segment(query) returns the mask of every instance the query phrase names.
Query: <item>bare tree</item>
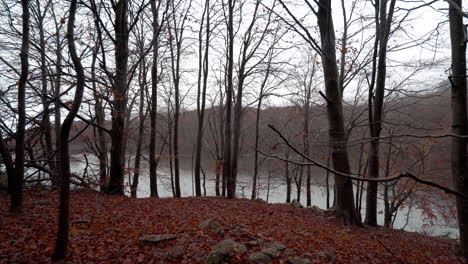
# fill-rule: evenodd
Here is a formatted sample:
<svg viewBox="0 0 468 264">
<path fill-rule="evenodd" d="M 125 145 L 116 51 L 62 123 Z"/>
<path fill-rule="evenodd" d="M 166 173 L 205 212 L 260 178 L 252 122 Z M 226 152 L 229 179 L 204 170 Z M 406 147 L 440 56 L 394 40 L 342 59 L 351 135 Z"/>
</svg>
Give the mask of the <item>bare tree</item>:
<svg viewBox="0 0 468 264">
<path fill-rule="evenodd" d="M 128 69 L 128 58 L 129 54 L 128 45 L 129 32 L 128 21 L 128 0 L 119 0 L 114 6 L 115 19 L 114 23 L 115 37 L 115 56 L 116 70 L 114 78 L 113 89 L 112 114 L 111 143 L 111 153 L 110 176 L 107 192 L 110 194 L 124 195 L 124 189 L 123 184 L 124 178 L 124 159 L 125 155 L 124 150 L 124 142 L 125 120 L 127 109 L 127 105 L 128 97 L 127 93 Z"/>
<path fill-rule="evenodd" d="M 467 115 L 467 83 L 466 60 L 466 49 L 467 45 L 466 36 L 466 28 L 463 23 L 462 4 L 462 0 L 449 0 L 449 17 L 451 44 L 451 74 L 448 79 L 451 81 L 452 105 L 452 133 L 455 135 L 467 135 L 468 124 Z M 452 137 L 451 163 L 452 175 L 456 190 L 468 196 L 468 187 L 467 148 L 467 143 L 466 138 Z M 457 197 L 456 203 L 460 236 L 460 254 L 466 259 L 468 259 L 468 204 L 465 198 Z"/>
<path fill-rule="evenodd" d="M 379 138 L 382 128 L 383 108 L 385 91 L 387 48 L 396 0 L 391 0 L 389 8 L 387 11 L 388 0 L 383 0 L 375 2 L 375 12 L 376 34 L 375 40 L 371 82 L 369 86 L 368 111 L 369 126 L 371 137 L 376 138 L 370 143 L 369 172 L 369 177 L 374 178 L 379 178 Z M 374 182 L 369 182 L 367 187 L 366 206 L 366 214 L 365 223 L 372 226 L 377 226 L 377 197 L 378 185 Z M 374 93 L 374 85 L 375 87 L 375 96 Z"/>
<path fill-rule="evenodd" d="M 40 60 L 41 82 L 41 98 L 43 110 L 42 115 L 41 128 L 42 128 L 45 141 L 45 156 L 48 162 L 46 162 L 49 166 L 49 171 L 52 184 L 59 187 L 59 175 L 56 170 L 55 165 L 54 151 L 52 141 L 50 115 L 49 104 L 47 72 L 46 55 L 45 22 L 46 15 L 50 6 L 51 1 L 44 2 L 44 10 L 42 10 L 40 1 L 36 0 L 35 11 L 34 13 L 37 24 L 37 28 L 39 32 L 39 46 Z"/>
<path fill-rule="evenodd" d="M 15 180 L 16 176 L 16 172 L 14 166 L 14 162 L 10 152 L 10 149 L 8 145 L 5 141 L 3 137 L 2 129 L 0 129 L 0 153 L 2 160 L 3 163 L 6 169 L 8 184 L 8 190 L 10 194 L 14 191 L 13 188 L 13 183 Z"/>
<path fill-rule="evenodd" d="M 329 126 L 329 143 L 331 150 L 332 162 L 334 170 L 346 174 L 351 172 L 346 141 L 347 139 L 344 123 L 342 95 L 335 50 L 336 43 L 331 6 L 331 0 L 318 0 L 318 10 L 308 3 L 306 4 L 317 17 L 320 34 L 320 46 L 304 26 L 291 12 L 285 4 L 283 0 L 279 0 L 297 25 L 292 28 L 301 35 L 313 49 L 321 55 L 324 79 L 325 83 L 325 97 L 327 104 L 327 114 Z M 336 199 L 335 214 L 343 219 L 346 224 L 360 225 L 360 220 L 355 210 L 352 180 L 335 173 Z"/>
<path fill-rule="evenodd" d="M 71 0 L 68 25 L 67 30 L 68 49 L 76 72 L 76 81 L 77 79 L 75 94 L 71 107 L 64 121 L 61 129 L 59 150 L 60 160 L 60 174 L 62 175 L 60 197 L 58 229 L 56 243 L 54 252 L 52 256 L 52 261 L 55 262 L 64 261 L 66 256 L 68 242 L 69 228 L 69 213 L 70 179 L 71 175 L 70 170 L 69 140 L 69 136 L 73 121 L 79 111 L 83 96 L 85 81 L 85 77 L 83 67 L 77 53 L 75 45 L 75 36 L 74 31 L 77 6 L 77 0 Z"/>
<path fill-rule="evenodd" d="M 231 175 L 233 175 L 232 166 L 232 105 L 234 85 L 233 86 L 234 63 L 234 39 L 235 35 L 234 30 L 234 11 L 236 0 L 228 0 L 227 3 L 227 20 L 226 18 L 228 36 L 227 39 L 227 52 L 226 56 L 227 60 L 226 85 L 226 102 L 225 106 L 226 110 L 224 128 L 225 129 L 224 136 L 223 171 L 222 169 L 223 177 L 223 182 L 226 181 L 226 189 L 227 197 L 231 199 L 235 197 L 235 182 Z M 224 194 L 224 187 L 223 192 Z"/>
<path fill-rule="evenodd" d="M 209 64 L 208 66 L 209 58 L 209 51 L 211 32 L 211 21 L 210 23 L 211 10 L 210 1 L 206 0 L 205 2 L 199 29 L 199 66 L 197 88 L 197 108 L 198 122 L 196 144 L 194 173 L 195 187 L 195 192 L 197 196 L 201 196 L 200 176 L 201 166 L 202 140 L 204 131 L 203 124 L 204 126 L 206 97 L 208 74 Z M 205 34 L 204 52 L 203 49 L 203 28 L 205 24 L 205 20 L 206 18 Z"/>
<path fill-rule="evenodd" d="M 176 197 L 181 197 L 180 184 L 179 145 L 179 123 L 181 100 L 182 96 L 180 94 L 180 85 L 182 73 L 180 66 L 180 62 L 184 47 L 182 46 L 185 38 L 184 33 L 189 11 L 193 2 L 189 0 L 187 2 L 183 1 L 177 3 L 171 2 L 172 9 L 171 20 L 172 24 L 169 24 L 169 43 L 171 58 L 171 67 L 174 86 L 174 117 L 173 140 L 174 177 L 174 184 Z M 180 14 L 176 13 L 180 7 Z"/>
<path fill-rule="evenodd" d="M 147 89 L 147 82 L 146 78 L 147 72 L 147 67 L 145 58 L 145 54 L 144 23 L 141 23 L 141 27 L 139 28 L 137 36 L 137 40 L 138 50 L 142 59 L 141 60 L 139 66 L 138 80 L 139 82 L 139 102 L 138 121 L 139 119 L 137 142 L 137 146 L 135 155 L 133 180 L 131 184 L 131 196 L 136 198 L 139 180 L 140 172 L 140 162 L 142 154 L 142 149 L 145 124 L 146 114 L 144 106 L 145 100 L 145 92 Z"/>
<path fill-rule="evenodd" d="M 25 136 L 26 122 L 26 104 L 25 100 L 26 92 L 26 85 L 29 73 L 29 41 L 30 23 L 29 0 L 21 0 L 22 10 L 22 42 L 20 55 L 21 63 L 21 72 L 18 84 L 18 100 L 17 104 L 18 118 L 16 133 L 15 162 L 15 172 L 16 170 L 15 178 L 12 185 L 11 192 L 11 198 L 10 211 L 21 210 L 23 191 L 24 167 Z"/>
</svg>

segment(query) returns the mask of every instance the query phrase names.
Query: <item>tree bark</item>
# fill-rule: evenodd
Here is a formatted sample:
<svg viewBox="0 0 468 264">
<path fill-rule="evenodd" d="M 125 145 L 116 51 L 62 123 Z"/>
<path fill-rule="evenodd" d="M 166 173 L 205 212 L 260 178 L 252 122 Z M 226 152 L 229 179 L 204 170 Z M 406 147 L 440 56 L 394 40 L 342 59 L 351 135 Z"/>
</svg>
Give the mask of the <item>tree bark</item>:
<svg viewBox="0 0 468 264">
<path fill-rule="evenodd" d="M 70 110 L 63 123 L 60 135 L 60 144 L 59 148 L 60 162 L 60 172 L 62 176 L 60 196 L 58 227 L 57 237 L 54 252 L 52 256 L 52 262 L 64 262 L 67 250 L 69 229 L 69 207 L 70 185 L 70 161 L 68 140 L 73 121 L 79 110 L 82 100 L 84 89 L 84 79 L 85 81 L 84 71 L 79 57 L 78 57 L 75 45 L 74 25 L 77 6 L 77 0 L 71 0 L 70 6 L 68 26 L 67 29 L 67 37 L 69 50 L 77 76 L 77 82 L 74 99 Z"/>
<path fill-rule="evenodd" d="M 108 169 L 108 164 L 107 145 L 105 135 L 103 129 L 97 128 L 98 137 L 96 138 L 97 142 L 98 157 L 99 163 L 99 182 L 100 192 L 106 192 L 107 185 L 108 181 L 107 173 Z M 105 112 L 102 105 L 102 101 L 101 96 L 97 91 L 95 67 L 96 62 L 98 53 L 99 45 L 100 44 L 96 43 L 96 47 L 94 48 L 91 66 L 91 73 L 93 92 L 94 99 L 95 103 L 94 107 L 96 122 L 97 126 L 104 127 L 105 125 Z"/>
<path fill-rule="evenodd" d="M 257 181 L 259 168 L 260 164 L 258 162 L 258 151 L 254 151 L 254 170 L 252 188 L 251 198 L 252 200 L 256 199 L 257 187 Z M 261 90 L 260 95 L 258 101 L 257 108 L 255 126 L 255 149 L 258 149 L 259 145 L 259 132 L 260 114 L 263 96 Z"/>
<path fill-rule="evenodd" d="M 146 84 L 146 62 L 144 57 L 140 63 L 139 76 L 140 91 L 139 110 L 139 125 L 137 141 L 137 147 L 135 156 L 134 169 L 134 173 L 132 182 L 131 187 L 131 197 L 137 198 L 137 190 L 139 181 L 140 169 L 140 164 L 142 148 L 142 144 L 144 133 L 144 124 L 146 116 L 144 110 L 144 105 L 145 101 L 144 100 L 145 96 Z M 140 55 L 144 56 L 143 51 L 144 53 L 144 46 L 143 44 L 144 42 L 141 38 L 140 51 Z"/>
<path fill-rule="evenodd" d="M 233 173 L 231 164 L 232 158 L 232 111 L 233 76 L 234 66 L 234 31 L 233 22 L 234 4 L 234 0 L 228 0 L 228 38 L 227 71 L 226 104 L 226 108 L 225 123 L 224 128 L 225 130 L 223 162 L 223 179 L 226 183 L 226 194 L 229 199 L 235 198 L 235 183 L 232 177 Z"/>
<path fill-rule="evenodd" d="M 205 111 L 206 93 L 208 73 L 209 46 L 210 36 L 210 5 L 209 0 L 206 0 L 201 22 L 199 34 L 199 65 L 198 82 L 197 105 L 198 122 L 196 143 L 195 162 L 195 169 L 194 173 L 195 183 L 195 190 L 196 196 L 201 196 L 200 178 L 201 164 L 202 141 L 203 135 L 203 128 Z M 203 30 L 204 18 L 206 14 L 206 30 L 205 49 L 204 53 L 202 52 L 203 34 L 202 28 Z M 203 84 L 201 83 L 202 79 L 201 76 L 203 72 Z"/>
<path fill-rule="evenodd" d="M 29 7 L 29 0 L 21 0 L 22 8 L 22 42 L 20 55 L 21 65 L 21 71 L 18 86 L 18 118 L 16 134 L 15 159 L 15 167 L 16 173 L 11 192 L 11 199 L 10 210 L 13 211 L 20 210 L 22 203 L 23 190 L 24 168 L 25 133 L 26 119 L 26 104 L 25 106 L 26 85 L 29 74 L 29 38 L 30 24 L 29 20 L 30 16 Z"/>
<path fill-rule="evenodd" d="M 153 33 L 153 58 L 151 72 L 152 79 L 151 88 L 151 97 L 150 101 L 151 105 L 150 110 L 150 138 L 149 149 L 150 185 L 150 197 L 159 197 L 157 187 L 157 169 L 156 146 L 157 124 L 157 99 L 158 72 L 159 44 L 159 35 L 160 31 L 159 18 L 159 10 L 160 4 L 156 5 L 156 1 L 151 1 L 151 5 Z"/>
<path fill-rule="evenodd" d="M 346 142 L 346 134 L 344 126 L 344 119 L 342 105 L 342 93 L 339 84 L 338 69 L 336 61 L 335 44 L 335 36 L 333 24 L 330 0 L 319 0 L 319 6 L 317 15 L 321 38 L 322 60 L 327 101 L 327 115 L 329 123 L 329 142 L 332 153 L 332 159 L 333 167 L 336 171 L 348 174 L 351 172 L 350 168 Z M 336 203 L 335 212 L 338 217 L 342 217 L 345 224 L 352 224 L 361 225 L 355 210 L 354 202 L 352 181 L 339 175 L 335 175 L 336 195 Z"/>
<path fill-rule="evenodd" d="M 16 172 L 14 167 L 14 163 L 7 143 L 4 141 L 3 136 L 2 130 L 0 128 L 0 152 L 2 160 L 6 170 L 8 183 L 8 192 L 11 194 L 13 191 L 13 183 L 16 177 Z"/>
<path fill-rule="evenodd" d="M 56 54 L 55 69 L 54 92 L 54 98 L 59 98 L 61 91 L 61 83 L 62 55 L 62 51 L 61 44 L 62 44 L 60 36 L 62 35 L 60 33 L 61 25 L 57 18 L 55 24 L 56 34 L 55 39 L 56 45 L 55 56 Z M 55 146 L 57 151 L 60 144 L 60 136 L 59 138 L 61 127 L 61 106 L 59 100 L 54 100 L 54 107 L 55 109 L 54 116 Z M 60 163 L 60 155 L 57 153 L 55 156 L 55 162 L 58 173 L 61 170 L 58 167 Z M 61 178 L 59 175 L 57 178 L 58 182 L 58 186 L 61 186 Z M 52 10 L 54 17 L 55 13 L 53 5 Z"/>
<path fill-rule="evenodd" d="M 452 133 L 456 135 L 467 135 L 467 88 L 466 55 L 466 48 L 467 44 L 464 31 L 463 16 L 455 7 L 449 4 L 449 16 L 451 47 L 451 76 L 449 76 L 452 86 L 451 90 L 452 102 Z M 451 167 L 453 180 L 456 190 L 468 196 L 468 184 L 467 143 L 466 139 L 456 137 L 452 137 L 451 148 Z M 456 200 L 460 240 L 459 252 L 464 258 L 468 260 L 468 203 L 465 199 L 457 196 Z M 454 4 L 458 6 L 462 11 L 462 0 L 453 0 Z"/>
<path fill-rule="evenodd" d="M 48 99 L 48 89 L 46 57 L 46 42 L 44 32 L 44 16 L 39 1 L 36 1 L 37 5 L 37 9 L 39 38 L 40 63 L 41 77 L 41 101 L 43 109 L 41 125 L 45 141 L 45 157 L 47 157 L 47 162 L 49 169 L 51 181 L 53 186 L 59 186 L 59 175 L 56 170 L 54 152 L 52 141 L 51 129 L 50 116 L 49 104 Z"/>
<path fill-rule="evenodd" d="M 388 0 L 381 0 L 379 5 L 378 0 L 376 6 L 376 13 L 380 12 L 379 16 L 376 15 L 376 37 L 379 44 L 377 74 L 375 97 L 374 95 L 375 101 L 372 106 L 372 92 L 370 92 L 369 95 L 369 122 L 371 137 L 375 138 L 371 142 L 370 148 L 369 167 L 369 178 L 379 178 L 379 139 L 382 127 L 383 109 L 385 90 L 386 68 L 386 61 L 387 47 L 393 15 L 396 0 L 391 0 L 389 10 L 387 13 L 387 4 Z M 366 207 L 366 214 L 365 223 L 372 226 L 377 226 L 377 206 L 378 184 L 377 182 L 369 182 L 367 186 Z M 372 91 L 373 86 L 373 80 L 370 89 Z M 377 50 L 377 44 L 373 47 Z M 375 72 L 375 63 L 373 71 Z M 380 16 L 380 23 L 378 22 Z"/>
<path fill-rule="evenodd" d="M 306 89 L 306 101 L 304 107 L 304 121 L 303 134 L 304 154 L 309 157 L 309 124 L 310 120 L 309 116 L 310 108 L 311 91 L 308 90 L 310 89 Z M 306 204 L 307 206 L 311 206 L 311 170 L 310 166 L 306 166 Z"/>
<path fill-rule="evenodd" d="M 116 70 L 114 80 L 113 94 L 112 107 L 113 105 L 112 114 L 111 141 L 111 154 L 110 177 L 107 192 L 114 195 L 124 195 L 124 159 L 125 155 L 124 150 L 124 139 L 125 123 L 127 100 L 127 85 L 128 49 L 128 20 L 127 16 L 128 10 L 128 0 L 119 0 L 115 7 L 115 20 L 114 24 L 115 36 L 115 54 Z"/>
<path fill-rule="evenodd" d="M 290 203 L 291 201 L 291 193 L 292 179 L 289 172 L 289 162 L 285 162 L 285 169 L 286 185 L 287 189 L 286 194 L 286 203 Z M 288 160 L 289 158 L 289 150 L 287 150 L 285 154 L 285 159 Z"/>
</svg>

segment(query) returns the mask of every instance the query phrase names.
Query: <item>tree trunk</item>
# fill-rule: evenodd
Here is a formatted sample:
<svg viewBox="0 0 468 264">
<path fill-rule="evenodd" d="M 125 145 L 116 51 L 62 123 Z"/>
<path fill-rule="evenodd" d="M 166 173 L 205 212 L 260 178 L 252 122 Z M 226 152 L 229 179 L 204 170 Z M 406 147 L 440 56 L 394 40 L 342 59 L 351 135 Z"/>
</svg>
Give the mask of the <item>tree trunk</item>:
<svg viewBox="0 0 468 264">
<path fill-rule="evenodd" d="M 206 93 L 208 73 L 208 62 L 210 34 L 210 9 L 209 0 L 206 0 L 199 33 L 199 64 L 198 83 L 197 104 L 198 122 L 196 143 L 195 162 L 195 191 L 197 197 L 201 195 L 200 181 L 201 159 L 204 119 L 205 111 Z M 202 48 L 202 42 L 203 33 L 202 29 L 204 22 L 204 17 L 206 14 L 206 29 L 205 50 L 203 55 Z M 203 84 L 201 84 L 201 76 L 203 72 Z"/>
<path fill-rule="evenodd" d="M 85 79 L 84 72 L 80 59 L 77 54 L 75 46 L 74 33 L 74 25 L 77 6 L 77 0 L 71 0 L 70 6 L 68 26 L 67 29 L 67 36 L 69 51 L 77 76 L 77 82 L 74 99 L 70 110 L 63 123 L 60 135 L 60 144 L 59 148 L 60 162 L 60 172 L 62 176 L 60 197 L 58 229 L 55 249 L 52 258 L 52 262 L 65 262 L 68 241 L 69 227 L 69 207 L 70 185 L 70 161 L 68 140 L 73 121 L 79 110 L 82 100 L 84 89 L 84 83 Z"/>
<path fill-rule="evenodd" d="M 180 104 L 179 81 L 176 81 L 175 86 L 175 106 L 174 113 L 173 136 L 173 149 L 174 171 L 174 179 L 175 197 L 179 198 L 180 196 L 181 198 L 180 181 L 180 177 L 179 154 L 179 122 L 180 108 Z"/>
<path fill-rule="evenodd" d="M 11 195 L 13 191 L 13 183 L 16 177 L 15 173 L 16 174 L 13 161 L 8 144 L 4 141 L 3 136 L 2 130 L 0 128 L 0 152 L 2 160 L 6 170 L 8 182 L 8 191 Z"/>
<path fill-rule="evenodd" d="M 227 57 L 228 61 L 227 72 L 226 103 L 225 131 L 223 171 L 223 180 L 227 183 L 225 184 L 227 196 L 229 199 L 235 198 L 235 186 L 233 190 L 233 187 L 235 184 L 232 178 L 233 173 L 232 170 L 232 126 L 231 122 L 232 118 L 232 95 L 233 91 L 234 51 L 234 32 L 233 21 L 234 5 L 233 0 L 228 0 L 228 53 Z"/>
<path fill-rule="evenodd" d="M 330 173 L 327 169 L 326 174 L 326 205 L 327 209 L 329 209 L 331 208 L 330 203 L 330 190 L 329 179 Z M 327 158 L 327 167 L 329 167 L 330 163 L 330 153 L 328 153 Z"/>
<path fill-rule="evenodd" d="M 127 103 L 127 66 L 129 53 L 128 48 L 128 20 L 127 16 L 128 8 L 128 4 L 127 0 L 119 0 L 116 5 L 115 10 L 115 53 L 116 71 L 114 80 L 112 108 L 111 147 L 111 155 L 110 178 L 107 193 L 117 195 L 124 195 L 124 159 L 125 155 L 124 150 L 124 140 L 125 122 Z"/>
<path fill-rule="evenodd" d="M 56 33 L 55 39 L 56 45 L 55 56 L 56 54 L 55 69 L 54 92 L 54 98 L 59 98 L 61 93 L 61 79 L 62 57 L 62 53 L 60 37 L 61 36 L 60 31 L 61 27 L 59 21 L 56 21 L 55 25 Z M 55 111 L 54 116 L 55 146 L 58 151 L 60 143 L 60 136 L 59 138 L 61 127 L 61 106 L 59 100 L 54 100 L 54 105 Z M 61 170 L 57 167 L 60 163 L 60 155 L 57 153 L 55 156 L 55 161 L 57 172 Z M 61 186 L 61 178 L 60 174 L 57 178 L 58 182 L 58 186 Z M 53 14 L 55 15 L 54 7 L 52 7 Z"/>
<path fill-rule="evenodd" d="M 254 151 L 254 170 L 252 188 L 251 199 L 253 200 L 256 198 L 257 186 L 258 171 L 260 164 L 258 164 L 258 151 Z M 260 94 L 257 106 L 256 118 L 255 127 L 255 149 L 259 149 L 259 131 L 260 115 L 261 107 L 263 96 L 264 95 Z"/>
<path fill-rule="evenodd" d="M 43 109 L 41 125 L 45 141 L 45 157 L 47 157 L 47 162 L 49 169 L 51 181 L 53 186 L 59 186 L 59 175 L 56 170 L 54 152 L 52 142 L 50 116 L 48 95 L 47 76 L 46 53 L 46 45 L 44 33 L 44 24 L 43 26 L 44 17 L 42 12 L 40 6 L 39 2 L 37 1 L 38 25 L 39 35 L 40 41 L 39 45 L 40 53 L 41 85 L 41 101 Z"/>
<path fill-rule="evenodd" d="M 467 44 L 464 31 L 463 17 L 459 10 L 463 10 L 461 0 L 454 0 L 449 9 L 449 18 L 451 42 L 451 76 L 449 76 L 452 86 L 451 90 L 452 96 L 452 134 L 459 135 L 465 136 L 467 133 L 467 95 L 466 48 Z M 462 138 L 452 137 L 451 148 L 451 167 L 453 180 L 456 190 L 468 196 L 467 140 Z M 459 253 L 468 261 L 468 202 L 461 197 L 457 196 L 456 200 L 460 239 Z M 453 5 L 458 6 L 458 11 Z"/>
<path fill-rule="evenodd" d="M 269 201 L 270 187 L 271 173 L 269 169 L 268 173 L 267 184 L 267 193 L 266 200 L 267 204 Z"/>
<path fill-rule="evenodd" d="M 156 150 L 157 120 L 157 95 L 158 73 L 159 42 L 160 25 L 158 20 L 159 8 L 155 1 L 151 1 L 151 8 L 153 23 L 153 57 L 151 73 L 152 77 L 151 90 L 151 97 L 150 120 L 150 137 L 149 150 L 150 190 L 150 197 L 158 197 L 157 184 L 157 173 Z"/>
<path fill-rule="evenodd" d="M 389 228 L 391 224 L 391 217 L 392 219 L 390 208 L 388 193 L 388 189 L 389 189 L 388 183 L 384 183 L 384 226 Z"/>
<path fill-rule="evenodd" d="M 140 65 L 139 75 L 140 89 L 139 114 L 139 128 L 138 132 L 137 145 L 135 157 L 134 169 L 134 173 L 132 182 L 131 187 L 131 197 L 137 198 L 137 190 L 139 181 L 140 169 L 140 163 L 142 148 L 142 144 L 144 133 L 144 125 L 146 114 L 145 116 L 144 110 L 146 83 L 146 62 L 144 58 L 143 58 Z M 145 56 L 143 55 L 144 50 L 143 40 L 140 40 L 142 43 L 140 47 L 141 56 Z"/>
<path fill-rule="evenodd" d="M 377 75 L 375 97 L 374 95 L 375 101 L 373 105 L 373 113 L 370 109 L 372 109 L 372 92 L 369 93 L 369 122 L 371 136 L 375 139 L 371 141 L 369 164 L 369 178 L 379 178 L 379 139 L 382 127 L 383 104 L 385 91 L 386 67 L 386 59 L 387 47 L 393 15 L 394 8 L 396 0 L 391 0 L 389 12 L 387 12 L 387 0 L 381 0 L 379 5 L 377 1 L 376 8 L 376 13 L 380 11 L 380 24 L 377 14 L 376 17 L 376 37 L 379 44 Z M 377 206 L 378 184 L 377 182 L 369 182 L 366 199 L 366 214 L 365 223 L 372 226 L 377 226 Z M 374 74 L 370 90 L 371 92 L 373 89 Z M 375 72 L 375 62 L 373 71 Z M 376 50 L 377 45 L 373 46 Z"/>
<path fill-rule="evenodd" d="M 24 170 L 24 160 L 25 138 L 26 114 L 26 104 L 25 100 L 26 90 L 26 85 L 29 74 L 29 63 L 28 59 L 29 55 L 29 33 L 30 29 L 29 20 L 30 15 L 29 10 L 29 0 L 21 0 L 22 8 L 22 42 L 20 55 L 21 65 L 21 71 L 18 86 L 18 100 L 17 104 L 18 112 L 18 118 L 16 134 L 15 163 L 16 176 L 11 189 L 11 199 L 10 210 L 13 211 L 20 210 L 22 202 Z"/>
<path fill-rule="evenodd" d="M 174 180 L 173 159 L 173 150 L 171 146 L 172 146 L 172 124 L 170 112 L 170 106 L 169 103 L 167 108 L 168 122 L 168 128 L 169 148 L 169 164 L 171 183 L 171 188 L 174 199 L 177 196 L 175 189 Z"/>
<path fill-rule="evenodd" d="M 180 180 L 179 149 L 179 126 L 180 108 L 181 104 L 180 99 L 180 77 L 181 79 L 180 62 L 182 52 L 183 30 L 184 30 L 183 25 L 186 18 L 187 20 L 187 16 L 181 15 L 183 22 L 178 26 L 176 22 L 176 13 L 176 9 L 174 4 L 172 1 L 172 22 L 174 23 L 169 29 L 169 37 L 170 39 L 169 44 L 171 59 L 171 63 L 172 77 L 174 85 L 174 112 L 173 135 L 173 149 L 174 171 L 174 179 L 175 197 L 181 197 Z M 173 43 L 175 40 L 175 48 Z"/>
<path fill-rule="evenodd" d="M 108 179 L 107 175 L 108 165 L 107 145 L 105 135 L 103 129 L 97 128 L 98 137 L 97 138 L 97 143 L 99 166 L 99 182 L 100 192 L 104 193 L 106 191 Z M 97 58 L 98 52 L 98 45 L 96 42 L 96 47 L 94 48 L 91 66 L 91 77 L 92 81 L 93 93 L 95 103 L 94 108 L 95 112 L 96 124 L 101 127 L 105 127 L 105 113 L 102 104 L 101 96 L 97 90 L 96 79 L 95 66 Z"/>
<path fill-rule="evenodd" d="M 319 0 L 319 7 L 317 16 L 321 39 L 322 59 L 323 69 L 325 80 L 325 86 L 327 101 L 327 115 L 329 123 L 329 140 L 332 153 L 332 158 L 333 168 L 337 171 L 346 174 L 350 174 L 350 168 L 346 142 L 346 134 L 344 126 L 344 119 L 342 105 L 342 95 L 341 90 L 338 84 L 338 69 L 336 61 L 335 44 L 335 36 L 332 17 L 330 0 Z M 351 180 L 335 174 L 336 196 L 336 203 L 335 212 L 338 217 L 342 217 L 345 224 L 354 224 L 361 225 L 355 210 L 354 202 L 353 187 Z"/>
<path fill-rule="evenodd" d="M 305 97 L 306 95 L 306 101 L 304 107 L 304 113 L 303 136 L 304 154 L 309 157 L 309 122 L 310 102 L 310 98 L 309 94 L 310 94 L 306 86 L 306 92 Z M 307 169 L 306 174 L 306 204 L 307 206 L 311 206 L 311 169 L 309 165 L 305 168 Z"/>
<path fill-rule="evenodd" d="M 286 194 L 286 203 L 290 203 L 291 201 L 291 191 L 292 179 L 289 172 L 289 162 L 285 162 L 285 169 L 286 185 L 287 189 Z M 289 158 L 289 151 L 286 151 L 285 158 L 287 161 Z"/>
</svg>

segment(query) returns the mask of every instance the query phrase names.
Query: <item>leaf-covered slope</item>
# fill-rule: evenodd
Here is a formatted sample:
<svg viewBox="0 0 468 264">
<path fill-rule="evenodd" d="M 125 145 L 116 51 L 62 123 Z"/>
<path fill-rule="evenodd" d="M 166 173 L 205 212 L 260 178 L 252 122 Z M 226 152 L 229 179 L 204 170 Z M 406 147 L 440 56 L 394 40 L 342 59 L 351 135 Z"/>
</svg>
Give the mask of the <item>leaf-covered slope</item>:
<svg viewBox="0 0 468 264">
<path fill-rule="evenodd" d="M 298 209 L 286 204 L 267 204 L 261 201 L 239 200 L 229 200 L 221 198 L 137 199 L 103 195 L 89 191 L 73 191 L 71 198 L 71 236 L 68 257 L 69 263 L 203 263 L 209 253 L 219 241 L 230 238 L 241 244 L 254 238 L 265 241 L 276 241 L 286 245 L 287 249 L 274 263 L 286 263 L 287 259 L 296 256 L 307 258 L 313 263 L 454 263 L 461 261 L 452 254 L 456 241 L 428 237 L 418 234 L 379 228 L 370 229 L 344 226 L 332 216 L 309 209 Z M 56 232 L 58 193 L 37 189 L 26 191 L 23 214 L 11 215 L 8 211 L 9 198 L 5 192 L 0 192 L 0 263 L 49 263 Z M 140 236 L 149 234 L 174 234 L 177 238 L 157 245 L 142 245 L 139 241 Z M 198 226 L 207 219 L 217 220 L 225 229 L 223 235 L 211 234 Z M 254 245 L 250 245 L 248 252 L 232 259 L 232 263 L 247 263 L 248 255 L 261 250 Z M 175 258 L 172 254 L 175 248 L 177 253 Z"/>
</svg>

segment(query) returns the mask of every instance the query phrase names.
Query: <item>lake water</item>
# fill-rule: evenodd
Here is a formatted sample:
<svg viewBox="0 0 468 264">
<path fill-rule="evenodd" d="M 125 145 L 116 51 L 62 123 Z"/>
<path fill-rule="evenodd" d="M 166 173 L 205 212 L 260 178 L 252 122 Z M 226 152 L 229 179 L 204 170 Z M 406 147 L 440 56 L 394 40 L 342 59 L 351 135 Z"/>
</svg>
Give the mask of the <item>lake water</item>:
<svg viewBox="0 0 468 264">
<path fill-rule="evenodd" d="M 435 218 L 429 218 L 417 204 L 411 207 L 411 210 L 407 207 L 400 209 L 394 222 L 394 228 L 414 232 L 418 232 L 432 236 L 448 236 L 454 238 L 458 238 L 458 233 L 456 217 L 447 210 L 446 202 L 436 199 L 431 199 L 434 204 L 433 211 Z M 270 189 L 268 195 L 268 203 L 285 203 L 286 197 L 286 185 L 280 179 L 274 178 L 270 182 Z M 166 197 L 172 197 L 172 191 L 169 173 L 169 169 L 161 166 L 158 170 L 158 193 L 161 198 Z M 182 169 L 180 172 L 181 193 L 182 197 L 189 197 L 194 196 L 193 178 L 192 171 L 188 169 Z M 137 194 L 138 198 L 144 198 L 149 197 L 150 191 L 147 164 L 143 161 Z M 250 198 L 251 192 L 251 179 L 246 175 L 238 175 L 236 196 L 239 198 Z M 312 187 L 312 204 L 322 209 L 326 209 L 326 193 L 325 188 L 314 185 Z M 82 155 L 74 155 L 72 158 L 72 170 L 74 173 L 81 174 L 85 167 L 84 159 Z M 215 196 L 215 176 L 211 173 L 207 173 L 206 186 L 206 196 Z M 267 201 L 267 176 L 261 174 L 259 198 Z M 93 155 L 88 155 L 88 159 L 94 171 L 97 172 L 96 160 Z M 305 186 L 301 190 L 301 201 L 304 205 L 306 200 Z M 127 194 L 129 192 L 129 177 L 134 175 L 126 175 L 125 181 Z M 384 224 L 383 214 L 378 214 L 378 222 L 380 226 Z M 291 200 L 296 198 L 296 189 L 293 183 Z M 379 212 L 383 210 L 383 201 L 379 200 L 378 208 Z M 364 203 L 362 211 L 364 219 L 365 205 L 365 195 L 363 198 Z"/>
</svg>

